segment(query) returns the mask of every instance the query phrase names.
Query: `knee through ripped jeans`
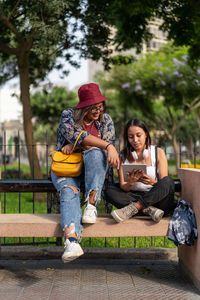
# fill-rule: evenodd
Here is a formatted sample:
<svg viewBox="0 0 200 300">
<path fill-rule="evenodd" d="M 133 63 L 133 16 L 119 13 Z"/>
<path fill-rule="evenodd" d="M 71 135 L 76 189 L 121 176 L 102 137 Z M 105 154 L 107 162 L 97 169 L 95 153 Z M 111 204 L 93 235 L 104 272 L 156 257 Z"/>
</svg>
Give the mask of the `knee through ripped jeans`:
<svg viewBox="0 0 200 300">
<path fill-rule="evenodd" d="M 83 173 L 78 177 L 63 177 L 57 176 L 51 172 L 52 181 L 56 189 L 59 193 L 60 199 L 61 226 L 63 230 L 67 227 L 72 227 L 77 236 L 80 238 L 82 230 L 81 218 L 80 191 L 80 184 L 81 180 L 84 180 L 85 186 L 85 202 L 89 202 L 89 195 L 91 191 L 96 191 L 95 200 L 97 204 L 101 198 L 101 193 L 105 178 L 106 173 L 108 169 L 107 155 L 106 152 L 98 148 L 92 148 L 88 150 L 85 150 L 83 154 L 84 166 Z M 75 190 L 70 187 L 71 185 Z"/>
</svg>

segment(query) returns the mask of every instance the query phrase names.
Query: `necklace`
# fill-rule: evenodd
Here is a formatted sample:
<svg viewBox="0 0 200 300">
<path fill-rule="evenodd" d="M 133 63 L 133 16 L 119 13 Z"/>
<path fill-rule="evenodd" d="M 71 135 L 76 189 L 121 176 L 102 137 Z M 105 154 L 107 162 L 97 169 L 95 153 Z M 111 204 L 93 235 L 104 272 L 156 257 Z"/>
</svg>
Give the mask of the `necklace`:
<svg viewBox="0 0 200 300">
<path fill-rule="evenodd" d="M 88 124 L 85 120 L 84 122 L 86 126 L 87 124 L 87 126 L 92 124 L 93 122 L 93 120 L 91 120 Z"/>
</svg>

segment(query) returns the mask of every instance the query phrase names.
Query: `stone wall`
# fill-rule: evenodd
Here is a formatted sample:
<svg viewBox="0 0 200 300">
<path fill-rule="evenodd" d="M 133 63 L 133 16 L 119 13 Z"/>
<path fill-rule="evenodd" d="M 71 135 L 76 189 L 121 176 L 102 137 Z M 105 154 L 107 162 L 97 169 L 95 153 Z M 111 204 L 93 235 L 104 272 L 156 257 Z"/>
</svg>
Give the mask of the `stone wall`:
<svg viewBox="0 0 200 300">
<path fill-rule="evenodd" d="M 195 169 L 185 168 L 178 170 L 178 175 L 181 181 L 182 187 L 181 197 L 186 200 L 190 203 L 195 214 L 197 223 L 198 233 L 200 236 L 200 169 Z M 178 251 L 179 263 L 180 267 L 186 276 L 187 276 L 192 280 L 196 287 L 200 290 L 200 239 L 198 238 L 195 242 L 194 246 L 190 246 L 182 245 L 178 247 Z"/>
</svg>

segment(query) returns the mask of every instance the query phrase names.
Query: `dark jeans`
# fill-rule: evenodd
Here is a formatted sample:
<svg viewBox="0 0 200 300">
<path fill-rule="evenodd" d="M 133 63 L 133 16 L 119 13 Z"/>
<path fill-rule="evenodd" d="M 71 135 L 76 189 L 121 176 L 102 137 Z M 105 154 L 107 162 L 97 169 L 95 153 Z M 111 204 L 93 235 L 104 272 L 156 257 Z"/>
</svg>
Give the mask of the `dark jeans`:
<svg viewBox="0 0 200 300">
<path fill-rule="evenodd" d="M 174 199 L 174 181 L 170 177 L 166 176 L 160 180 L 153 186 L 151 190 L 147 192 L 133 191 L 126 192 L 122 190 L 118 184 L 111 185 L 105 192 L 107 201 L 113 205 L 118 208 L 122 208 L 126 206 L 132 202 L 139 202 L 144 206 L 142 207 L 147 207 L 151 205 L 164 210 L 166 216 L 170 212 L 176 207 L 176 203 Z"/>
</svg>

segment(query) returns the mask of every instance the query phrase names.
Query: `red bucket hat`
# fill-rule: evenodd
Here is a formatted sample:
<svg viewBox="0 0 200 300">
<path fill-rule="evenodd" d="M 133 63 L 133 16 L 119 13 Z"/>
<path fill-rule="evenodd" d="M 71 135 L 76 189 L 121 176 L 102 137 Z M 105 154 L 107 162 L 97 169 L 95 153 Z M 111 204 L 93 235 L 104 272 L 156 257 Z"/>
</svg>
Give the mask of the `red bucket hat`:
<svg viewBox="0 0 200 300">
<path fill-rule="evenodd" d="M 80 87 L 78 91 L 79 102 L 76 108 L 81 108 L 89 106 L 95 104 L 99 103 L 106 100 L 107 98 L 103 96 L 102 95 L 97 84 L 93 83 L 88 83 L 90 84 L 85 84 Z"/>
</svg>

